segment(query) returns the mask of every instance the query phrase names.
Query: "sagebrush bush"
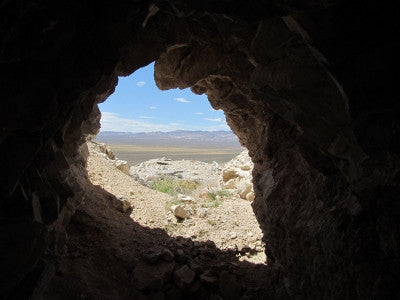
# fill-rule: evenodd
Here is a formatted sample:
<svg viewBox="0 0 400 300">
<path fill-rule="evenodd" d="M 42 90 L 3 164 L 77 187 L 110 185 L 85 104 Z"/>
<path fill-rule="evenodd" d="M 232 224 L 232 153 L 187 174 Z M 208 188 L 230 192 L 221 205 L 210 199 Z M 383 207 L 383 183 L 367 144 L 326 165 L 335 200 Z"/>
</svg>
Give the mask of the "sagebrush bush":
<svg viewBox="0 0 400 300">
<path fill-rule="evenodd" d="M 165 177 L 156 180 L 150 183 L 150 188 L 154 189 L 161 192 L 166 193 L 172 196 L 178 196 L 176 195 L 180 193 L 183 194 L 188 194 L 194 190 L 198 187 L 198 183 L 195 181 L 188 179 L 179 179 L 179 180 L 173 177 Z"/>
<path fill-rule="evenodd" d="M 208 194 L 207 194 L 210 201 L 210 202 L 209 206 L 213 207 L 217 207 L 221 205 L 224 198 L 230 195 L 228 191 L 223 189 L 219 190 L 217 190 L 208 192 Z"/>
</svg>

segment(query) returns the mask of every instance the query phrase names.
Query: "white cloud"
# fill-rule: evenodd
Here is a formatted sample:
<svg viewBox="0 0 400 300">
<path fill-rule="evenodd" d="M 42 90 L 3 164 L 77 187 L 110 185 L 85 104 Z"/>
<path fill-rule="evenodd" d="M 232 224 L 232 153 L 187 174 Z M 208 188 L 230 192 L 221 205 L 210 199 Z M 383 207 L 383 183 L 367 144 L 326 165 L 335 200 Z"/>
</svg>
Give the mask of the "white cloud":
<svg viewBox="0 0 400 300">
<path fill-rule="evenodd" d="M 214 122 L 220 122 L 223 120 L 220 118 L 204 118 L 204 120 Z"/>
<path fill-rule="evenodd" d="M 197 112 L 194 114 L 199 115 L 203 115 L 205 113 L 201 112 Z"/>
<path fill-rule="evenodd" d="M 135 84 L 139 87 L 143 87 L 146 83 L 145 81 L 139 81 Z"/>
<path fill-rule="evenodd" d="M 182 103 L 189 103 L 192 102 L 184 98 L 174 98 L 174 100 Z"/>
<path fill-rule="evenodd" d="M 151 116 L 139 116 L 139 118 L 144 119 L 152 119 L 155 117 Z"/>
<path fill-rule="evenodd" d="M 150 106 L 149 109 L 150 109 L 154 110 L 158 108 L 155 106 Z"/>
<path fill-rule="evenodd" d="M 182 129 L 176 124 L 158 124 L 150 123 L 143 121 L 133 119 L 121 118 L 118 114 L 111 112 L 102 112 L 101 123 L 101 131 L 131 132 L 143 132 L 166 131 L 172 131 Z"/>
</svg>

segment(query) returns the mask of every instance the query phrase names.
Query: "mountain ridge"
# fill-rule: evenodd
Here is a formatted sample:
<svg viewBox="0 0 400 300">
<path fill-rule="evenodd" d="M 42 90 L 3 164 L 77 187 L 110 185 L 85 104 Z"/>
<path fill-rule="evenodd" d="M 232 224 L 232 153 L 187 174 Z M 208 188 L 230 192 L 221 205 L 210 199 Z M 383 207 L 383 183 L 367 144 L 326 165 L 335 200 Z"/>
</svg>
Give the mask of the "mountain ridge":
<svg viewBox="0 0 400 300">
<path fill-rule="evenodd" d="M 108 144 L 126 144 L 160 146 L 201 147 L 216 147 L 241 148 L 240 142 L 234 133 L 230 131 L 204 131 L 198 130 L 194 131 L 184 130 L 175 130 L 177 131 L 163 132 L 158 131 L 152 132 L 142 132 L 136 133 L 128 132 L 124 132 L 102 131 L 96 136 L 95 140 Z"/>
</svg>

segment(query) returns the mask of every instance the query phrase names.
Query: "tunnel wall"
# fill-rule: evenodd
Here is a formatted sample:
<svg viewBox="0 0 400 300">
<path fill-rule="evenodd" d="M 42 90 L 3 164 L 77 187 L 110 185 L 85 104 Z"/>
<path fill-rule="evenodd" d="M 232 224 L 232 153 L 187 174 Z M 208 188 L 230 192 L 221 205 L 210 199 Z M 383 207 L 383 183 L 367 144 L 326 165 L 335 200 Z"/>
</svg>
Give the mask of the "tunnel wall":
<svg viewBox="0 0 400 300">
<path fill-rule="evenodd" d="M 196 93 L 206 93 L 213 108 L 224 110 L 229 125 L 249 151 L 255 166 L 253 173 L 255 192 L 254 210 L 263 231 L 271 276 L 265 283 L 272 285 L 277 298 L 384 298 L 398 295 L 399 255 L 399 231 L 398 227 L 400 170 L 399 106 L 395 91 L 399 27 L 396 23 L 397 10 L 383 7 L 376 1 L 347 4 L 337 1 L 320 3 L 315 1 L 221 1 L 217 3 L 189 1 L 126 2 L 113 5 L 74 1 L 51 3 L 37 1 L 21 4 L 12 2 L 2 4 L 1 76 L 2 80 L 1 143 L 2 171 L 1 194 L 2 292 L 9 297 L 36 295 L 57 270 L 57 260 L 63 253 L 66 238 L 65 228 L 79 203 L 85 199 L 85 187 L 87 183 L 85 137 L 98 133 L 100 116 L 97 106 L 113 92 L 119 76 L 124 76 L 155 60 L 155 79 L 160 89 L 189 87 Z"/>
</svg>

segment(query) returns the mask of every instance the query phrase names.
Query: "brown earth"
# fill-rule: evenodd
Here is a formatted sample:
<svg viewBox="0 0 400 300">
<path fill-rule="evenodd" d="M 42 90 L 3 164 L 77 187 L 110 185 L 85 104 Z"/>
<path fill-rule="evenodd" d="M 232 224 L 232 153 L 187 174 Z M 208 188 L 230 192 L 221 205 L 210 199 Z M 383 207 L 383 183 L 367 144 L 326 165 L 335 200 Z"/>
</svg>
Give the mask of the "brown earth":
<svg viewBox="0 0 400 300">
<path fill-rule="evenodd" d="M 142 185 L 116 168 L 112 162 L 89 146 L 90 152 L 87 169 L 93 185 L 86 186 L 90 196 L 84 200 L 72 218 L 67 230 L 68 238 L 64 255 L 56 273 L 44 295 L 45 299 L 262 299 L 271 293 L 264 282 L 268 277 L 263 250 L 260 246 L 261 233 L 250 207 L 250 202 L 232 197 L 223 200 L 220 206 L 209 210 L 209 215 L 203 219 L 193 214 L 187 219 L 179 222 L 166 207 L 167 203 L 175 198 Z M 127 201 L 131 205 L 127 210 L 123 203 Z M 236 237 L 231 236 L 234 229 Z M 243 245 L 253 245 L 247 248 Z"/>
<path fill-rule="evenodd" d="M 93 146 L 89 144 L 88 170 L 90 179 L 93 184 L 101 187 L 118 198 L 127 200 L 133 208 L 130 217 L 136 222 L 144 226 L 165 229 L 171 236 L 181 236 L 195 240 L 202 241 L 212 240 L 219 249 L 252 249 L 251 256 L 249 252 L 242 259 L 262 264 L 266 259 L 263 249 L 262 234 L 251 207 L 251 202 L 241 199 L 236 195 L 228 195 L 217 202 L 209 200 L 206 192 L 220 189 L 218 180 L 220 169 L 209 167 L 213 164 L 193 161 L 174 161 L 173 167 L 181 166 L 181 169 L 187 168 L 195 171 L 196 179 L 200 184 L 199 188 L 193 191 L 193 201 L 186 202 L 180 201 L 175 197 L 157 191 L 142 185 L 116 168 L 111 161 L 95 150 Z M 175 217 L 169 208 L 174 204 L 180 204 L 192 213 L 189 218 L 181 221 Z M 164 165 L 160 167 L 169 167 Z"/>
</svg>

